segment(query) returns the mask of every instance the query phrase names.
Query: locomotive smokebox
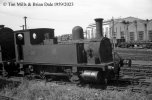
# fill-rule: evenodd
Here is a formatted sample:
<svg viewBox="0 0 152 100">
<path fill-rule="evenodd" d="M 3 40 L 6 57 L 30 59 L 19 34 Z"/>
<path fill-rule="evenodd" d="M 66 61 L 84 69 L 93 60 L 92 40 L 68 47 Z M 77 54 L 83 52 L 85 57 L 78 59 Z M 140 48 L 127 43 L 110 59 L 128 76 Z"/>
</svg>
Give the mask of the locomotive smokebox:
<svg viewBox="0 0 152 100">
<path fill-rule="evenodd" d="M 110 62 L 113 60 L 112 53 L 112 48 L 110 40 L 106 37 L 103 37 L 103 31 L 102 27 L 103 19 L 101 18 L 97 18 L 99 19 L 95 19 L 96 23 L 96 38 L 91 40 L 90 42 L 85 44 L 85 48 L 84 46 L 87 56 L 87 62 L 91 64 L 98 64 Z"/>
<path fill-rule="evenodd" d="M 103 30 L 102 25 L 103 27 L 102 22 L 103 24 L 103 19 L 101 18 L 97 18 L 95 19 L 96 25 L 96 38 L 102 38 L 103 36 Z"/>
<path fill-rule="evenodd" d="M 75 40 L 84 39 L 83 32 L 83 28 L 79 26 L 75 26 L 72 30 L 72 40 Z"/>
</svg>

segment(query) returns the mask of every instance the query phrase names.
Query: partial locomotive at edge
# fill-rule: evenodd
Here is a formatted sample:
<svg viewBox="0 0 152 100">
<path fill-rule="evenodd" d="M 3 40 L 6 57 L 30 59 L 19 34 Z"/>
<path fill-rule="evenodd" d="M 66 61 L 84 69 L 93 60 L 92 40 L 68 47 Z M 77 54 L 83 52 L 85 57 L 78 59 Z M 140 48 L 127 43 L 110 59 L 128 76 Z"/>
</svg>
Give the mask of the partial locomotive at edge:
<svg viewBox="0 0 152 100">
<path fill-rule="evenodd" d="M 129 59 L 124 60 L 115 52 L 113 52 L 112 44 L 108 38 L 103 36 L 102 28 L 103 18 L 99 18 L 95 19 L 96 25 L 96 38 L 89 40 L 84 39 L 82 26 L 77 26 L 72 29 L 72 40 L 65 42 L 58 42 L 56 37 L 54 35 L 54 29 L 50 28 L 42 28 L 22 30 L 14 31 L 8 28 L 1 26 L 0 33 L 0 44 L 1 48 L 0 57 L 0 64 L 1 74 L 4 76 L 8 76 L 20 74 L 22 71 L 23 76 L 36 74 L 35 75 L 55 77 L 62 76 L 68 77 L 70 81 L 75 82 L 79 81 L 84 82 L 90 82 L 105 83 L 109 80 L 115 80 L 119 79 L 119 75 L 120 67 L 126 66 L 131 66 L 131 60 Z"/>
</svg>

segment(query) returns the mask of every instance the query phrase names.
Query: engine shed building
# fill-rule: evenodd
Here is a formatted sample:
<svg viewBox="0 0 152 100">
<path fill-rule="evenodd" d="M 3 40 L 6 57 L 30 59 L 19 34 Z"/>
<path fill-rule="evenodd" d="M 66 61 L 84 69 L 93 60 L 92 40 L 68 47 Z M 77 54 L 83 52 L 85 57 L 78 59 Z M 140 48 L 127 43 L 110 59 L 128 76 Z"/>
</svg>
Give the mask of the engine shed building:
<svg viewBox="0 0 152 100">
<path fill-rule="evenodd" d="M 145 20 L 133 17 L 128 17 L 126 18 L 121 18 L 117 19 L 107 20 L 103 22 L 103 36 L 110 38 L 112 40 L 116 40 L 123 39 L 127 42 L 137 42 L 148 41 L 152 41 L 152 20 Z M 96 32 L 95 29 L 95 25 L 94 23 L 87 26 L 86 31 L 85 35 L 87 39 L 90 39 L 96 37 L 94 36 Z"/>
</svg>

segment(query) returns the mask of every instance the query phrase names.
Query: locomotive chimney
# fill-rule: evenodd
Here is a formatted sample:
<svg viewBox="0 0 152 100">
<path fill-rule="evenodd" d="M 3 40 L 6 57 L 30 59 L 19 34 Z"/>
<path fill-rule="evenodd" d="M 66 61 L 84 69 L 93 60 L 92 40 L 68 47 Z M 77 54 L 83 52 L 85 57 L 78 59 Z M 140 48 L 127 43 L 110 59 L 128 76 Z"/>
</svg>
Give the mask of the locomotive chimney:
<svg viewBox="0 0 152 100">
<path fill-rule="evenodd" d="M 102 25 L 103 27 L 102 22 L 103 24 L 103 19 L 101 18 L 97 18 L 96 20 L 95 18 L 96 26 L 96 38 L 102 38 L 103 36 L 103 30 Z"/>
</svg>

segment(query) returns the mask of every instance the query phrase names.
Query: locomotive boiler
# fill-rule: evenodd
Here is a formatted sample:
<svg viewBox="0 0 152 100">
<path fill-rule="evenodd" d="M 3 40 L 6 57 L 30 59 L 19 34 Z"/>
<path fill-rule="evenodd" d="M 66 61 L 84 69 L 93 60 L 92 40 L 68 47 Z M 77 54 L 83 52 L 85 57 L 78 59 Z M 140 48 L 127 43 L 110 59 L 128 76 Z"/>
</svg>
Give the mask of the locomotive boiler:
<svg viewBox="0 0 152 100">
<path fill-rule="evenodd" d="M 23 74 L 26 75 L 33 75 L 33 73 L 37 75 L 54 77 L 55 76 L 63 76 L 67 77 L 73 82 L 79 81 L 90 82 L 106 82 L 106 80 L 108 80 L 117 79 L 119 75 L 119 70 L 122 65 L 123 67 L 123 59 L 119 58 L 117 55 L 112 53 L 112 47 L 111 43 L 109 39 L 105 37 L 103 37 L 102 29 L 102 25 L 103 19 L 101 18 L 97 18 L 99 19 L 95 19 L 96 23 L 96 38 L 89 40 L 84 40 L 83 33 L 83 29 L 79 26 L 74 27 L 72 31 L 72 40 L 68 42 L 60 43 L 58 43 L 57 39 L 54 35 L 54 29 L 49 28 L 45 28 L 31 29 L 15 31 L 14 35 L 15 39 L 15 47 L 16 61 L 20 66 L 20 70 L 25 73 Z"/>
</svg>

